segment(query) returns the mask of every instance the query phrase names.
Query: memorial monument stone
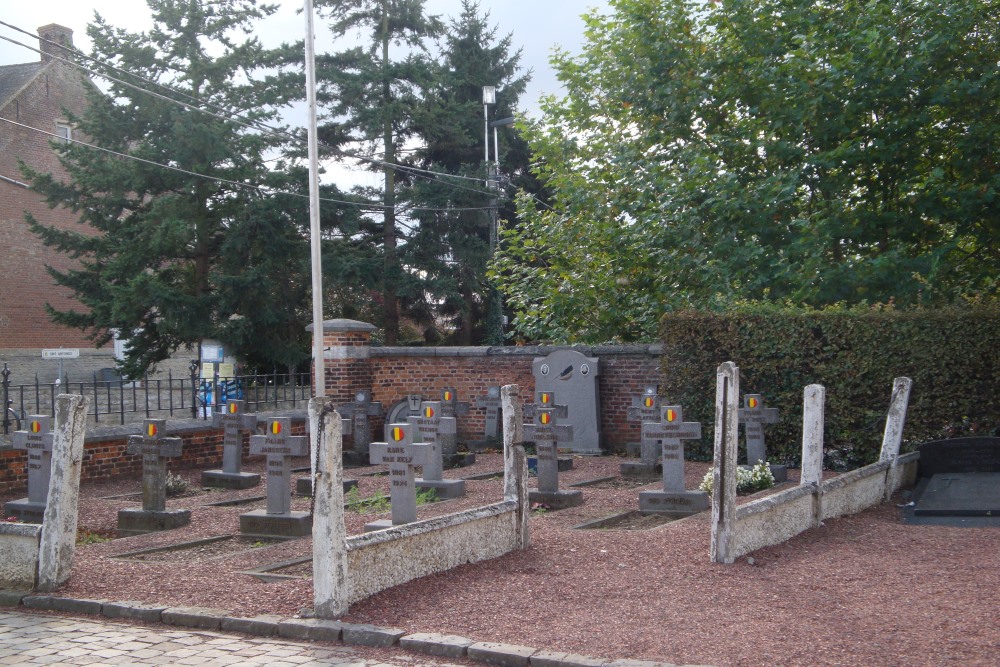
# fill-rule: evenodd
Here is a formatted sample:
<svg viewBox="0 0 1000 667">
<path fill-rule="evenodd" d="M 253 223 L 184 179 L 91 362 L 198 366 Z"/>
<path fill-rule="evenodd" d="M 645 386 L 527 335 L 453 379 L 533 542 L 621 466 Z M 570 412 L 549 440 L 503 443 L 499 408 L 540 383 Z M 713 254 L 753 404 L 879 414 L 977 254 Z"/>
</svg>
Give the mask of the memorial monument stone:
<svg viewBox="0 0 1000 667">
<path fill-rule="evenodd" d="M 291 510 L 291 457 L 308 456 L 310 450 L 308 436 L 292 436 L 292 422 L 290 418 L 267 419 L 265 435 L 255 435 L 250 438 L 250 451 L 252 455 L 266 455 L 267 497 L 266 510 L 254 510 L 240 515 L 240 530 L 242 534 L 284 538 L 310 535 L 312 526 L 311 513 Z"/>
<path fill-rule="evenodd" d="M 547 505 L 550 509 L 562 509 L 579 505 L 583 502 L 582 490 L 560 490 L 558 482 L 558 457 L 557 442 L 570 442 L 573 437 L 573 427 L 569 425 L 557 425 L 555 411 L 550 409 L 537 408 L 532 423 L 524 425 L 524 439 L 535 443 L 537 459 L 537 469 L 538 489 L 529 491 L 529 502 Z"/>
<path fill-rule="evenodd" d="M 658 422 L 644 422 L 642 426 L 642 443 L 657 443 L 662 452 L 662 469 L 663 491 L 644 491 L 639 494 L 639 511 L 656 511 L 676 513 L 696 513 L 709 508 L 709 497 L 704 491 L 698 490 L 689 491 L 685 489 L 683 440 L 699 439 L 701 435 L 701 424 L 697 422 L 683 422 L 682 406 L 661 406 Z"/>
<path fill-rule="evenodd" d="M 588 357 L 574 350 L 558 350 L 543 358 L 536 358 L 532 364 L 536 391 L 555 392 L 567 409 L 566 422 L 573 427 L 573 440 L 567 444 L 574 453 L 597 455 L 601 454 L 602 435 L 600 421 L 599 396 L 597 382 L 599 371 L 599 359 Z"/>
<path fill-rule="evenodd" d="M 435 454 L 436 445 L 432 443 L 414 442 L 414 436 L 418 431 L 408 423 L 396 423 L 389 426 L 390 441 L 372 443 L 370 449 L 371 464 L 385 464 L 389 465 L 390 481 L 391 520 L 380 520 L 366 524 L 365 529 L 366 533 L 416 521 L 416 494 L 414 466 L 424 466 Z"/>
</svg>

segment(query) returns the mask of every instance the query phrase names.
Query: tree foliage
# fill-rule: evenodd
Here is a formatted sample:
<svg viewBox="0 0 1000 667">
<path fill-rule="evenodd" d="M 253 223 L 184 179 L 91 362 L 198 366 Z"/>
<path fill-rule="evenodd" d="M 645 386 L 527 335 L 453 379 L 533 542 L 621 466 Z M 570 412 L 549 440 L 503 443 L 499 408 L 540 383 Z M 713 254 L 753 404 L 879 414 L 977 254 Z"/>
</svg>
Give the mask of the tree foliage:
<svg viewBox="0 0 1000 667">
<path fill-rule="evenodd" d="M 423 291 L 430 296 L 436 321 L 456 331 L 451 341 L 465 346 L 482 342 L 487 333 L 484 328 L 491 290 L 485 274 L 495 240 L 490 238 L 496 212 L 498 191 L 486 189 L 485 128 L 482 92 L 484 84 L 497 87 L 496 103 L 488 109 L 490 121 L 514 116 L 529 77 L 520 70 L 521 51 L 513 51 L 511 34 L 498 38 L 496 27 L 489 24 L 489 13 L 480 13 L 479 3 L 463 0 L 460 16 L 450 21 L 444 39 L 439 78 L 429 97 L 428 110 L 419 129 L 425 145 L 416 151 L 415 162 L 425 170 L 461 177 L 414 177 L 409 198 L 418 206 L 412 216 L 419 223 L 405 250 L 405 261 L 423 276 Z M 511 127 L 498 128 L 498 144 L 501 138 L 501 175 L 519 179 L 518 184 L 532 188 L 524 144 Z M 495 161 L 493 134 L 489 132 L 490 160 Z"/>
<path fill-rule="evenodd" d="M 708 307 L 738 299 L 786 299 L 813 306 L 841 302 L 938 303 L 996 291 L 1000 252 L 994 240 L 1000 232 L 1000 120 L 995 102 L 1000 92 L 1000 42 L 996 38 L 1000 4 L 991 0 L 934 2 L 774 0 L 726 1 L 704 4 L 677 0 L 612 0 L 611 16 L 589 15 L 586 47 L 580 57 L 558 54 L 553 61 L 567 90 L 566 98 L 546 101 L 544 121 L 530 129 L 539 175 L 554 194 L 554 210 L 539 210 L 529 198 L 521 202 L 524 224 L 507 231 L 497 271 L 517 315 L 515 325 L 528 338 L 574 341 L 653 339 L 662 310 L 689 306 Z"/>
<path fill-rule="evenodd" d="M 116 329 L 130 339 L 121 370 L 133 378 L 152 368 L 179 347 L 196 345 L 202 338 L 220 338 L 241 358 L 292 365 L 307 357 L 308 343 L 303 338 L 306 285 L 296 278 L 309 257 L 304 237 L 297 232 L 295 201 L 244 184 L 286 186 L 285 178 L 269 171 L 266 153 L 282 142 L 273 135 L 248 129 L 245 123 L 270 122 L 289 95 L 288 83 L 280 74 L 289 57 L 287 49 L 264 49 L 255 38 L 244 38 L 256 21 L 274 10 L 250 0 L 147 0 L 154 25 L 150 32 L 132 33 L 114 27 L 98 15 L 89 28 L 95 62 L 114 64 L 119 82 L 111 82 L 107 94 L 93 89 L 85 116 L 72 119 L 89 142 L 114 153 L 76 144 L 59 147 L 61 161 L 70 176 L 66 182 L 26 169 L 26 176 L 51 205 L 68 207 L 91 229 L 78 232 L 53 228 L 28 220 L 44 242 L 79 259 L 79 267 L 65 272 L 51 271 L 56 281 L 72 290 L 83 309 L 51 312 L 55 321 L 88 331 L 99 345 L 108 341 Z M 213 116 L 179 103 L 214 109 Z M 245 122 L 230 119 L 238 110 Z M 170 87 L 157 89 L 144 79 Z"/>
</svg>

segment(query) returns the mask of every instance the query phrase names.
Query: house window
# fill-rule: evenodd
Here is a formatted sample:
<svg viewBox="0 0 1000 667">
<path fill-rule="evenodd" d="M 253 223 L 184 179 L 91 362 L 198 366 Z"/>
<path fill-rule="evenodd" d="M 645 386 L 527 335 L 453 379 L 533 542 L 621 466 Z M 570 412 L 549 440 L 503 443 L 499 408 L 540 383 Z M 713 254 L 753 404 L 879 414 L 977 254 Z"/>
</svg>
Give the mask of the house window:
<svg viewBox="0 0 1000 667">
<path fill-rule="evenodd" d="M 72 139 L 72 127 L 67 123 L 56 123 L 56 134 L 60 143 L 68 144 Z"/>
</svg>

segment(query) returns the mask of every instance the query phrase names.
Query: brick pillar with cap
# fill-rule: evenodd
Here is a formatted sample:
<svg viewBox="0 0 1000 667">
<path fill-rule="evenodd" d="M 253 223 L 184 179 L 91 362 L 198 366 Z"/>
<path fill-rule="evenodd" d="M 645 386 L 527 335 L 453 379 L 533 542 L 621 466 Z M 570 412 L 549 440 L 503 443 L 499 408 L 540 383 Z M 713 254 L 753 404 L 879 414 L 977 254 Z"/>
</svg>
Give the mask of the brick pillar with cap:
<svg viewBox="0 0 1000 667">
<path fill-rule="evenodd" d="M 357 390 L 372 390 L 374 375 L 370 358 L 372 333 L 378 328 L 368 323 L 347 319 L 334 319 L 323 322 L 323 341 L 326 396 L 337 404 L 354 402 Z M 314 325 L 309 325 L 306 330 L 314 333 Z"/>
</svg>

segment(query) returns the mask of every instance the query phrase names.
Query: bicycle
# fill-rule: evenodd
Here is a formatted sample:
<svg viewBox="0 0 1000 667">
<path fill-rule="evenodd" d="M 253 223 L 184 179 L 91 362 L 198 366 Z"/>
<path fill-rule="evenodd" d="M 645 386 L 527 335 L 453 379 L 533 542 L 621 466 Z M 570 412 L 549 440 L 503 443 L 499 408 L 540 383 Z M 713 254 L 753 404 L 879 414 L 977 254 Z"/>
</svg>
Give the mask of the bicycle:
<svg viewBox="0 0 1000 667">
<path fill-rule="evenodd" d="M 8 399 L 5 410 L 3 422 L 3 430 L 5 434 L 9 434 L 12 430 L 17 431 L 21 430 L 21 421 L 23 417 L 23 414 L 11 407 L 13 403 L 13 399 Z M 13 424 L 14 428 L 10 429 Z"/>
</svg>

